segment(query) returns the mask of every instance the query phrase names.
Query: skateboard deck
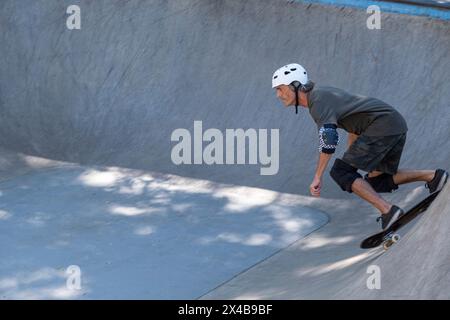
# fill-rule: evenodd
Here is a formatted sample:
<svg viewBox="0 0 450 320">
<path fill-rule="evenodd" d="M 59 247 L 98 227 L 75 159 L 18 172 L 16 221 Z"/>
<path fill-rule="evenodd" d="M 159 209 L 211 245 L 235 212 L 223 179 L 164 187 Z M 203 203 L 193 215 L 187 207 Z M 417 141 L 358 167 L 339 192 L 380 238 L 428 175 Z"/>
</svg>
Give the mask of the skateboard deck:
<svg viewBox="0 0 450 320">
<path fill-rule="evenodd" d="M 411 221 L 424 212 L 425 212 L 440 192 L 440 190 L 429 195 L 404 214 L 387 229 L 383 231 L 377 233 L 363 240 L 359 246 L 363 249 L 367 249 L 376 247 L 383 244 L 385 250 L 389 248 L 389 247 L 400 239 L 400 236 L 395 232 L 409 223 Z"/>
</svg>

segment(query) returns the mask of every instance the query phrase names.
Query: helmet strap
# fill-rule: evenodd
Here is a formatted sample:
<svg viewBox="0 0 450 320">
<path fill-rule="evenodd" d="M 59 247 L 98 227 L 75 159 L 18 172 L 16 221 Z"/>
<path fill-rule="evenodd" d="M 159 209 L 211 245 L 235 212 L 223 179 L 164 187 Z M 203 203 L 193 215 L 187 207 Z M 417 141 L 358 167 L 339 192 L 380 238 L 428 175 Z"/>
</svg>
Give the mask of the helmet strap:
<svg viewBox="0 0 450 320">
<path fill-rule="evenodd" d="M 292 86 L 294 87 L 296 98 L 296 102 L 295 106 L 296 110 L 296 114 L 298 114 L 299 98 L 299 90 L 301 86 L 301 84 L 297 86 L 293 84 Z"/>
</svg>

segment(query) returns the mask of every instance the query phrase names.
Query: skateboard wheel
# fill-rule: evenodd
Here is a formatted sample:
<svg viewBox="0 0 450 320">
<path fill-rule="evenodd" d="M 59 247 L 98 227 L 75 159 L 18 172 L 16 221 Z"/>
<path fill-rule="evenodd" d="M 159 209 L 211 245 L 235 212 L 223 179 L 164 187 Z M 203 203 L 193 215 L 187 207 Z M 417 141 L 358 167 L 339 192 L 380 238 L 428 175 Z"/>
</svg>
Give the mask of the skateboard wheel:
<svg viewBox="0 0 450 320">
<path fill-rule="evenodd" d="M 399 241 L 400 239 L 400 235 L 396 234 L 394 234 L 391 239 L 393 243 L 395 243 Z"/>
</svg>

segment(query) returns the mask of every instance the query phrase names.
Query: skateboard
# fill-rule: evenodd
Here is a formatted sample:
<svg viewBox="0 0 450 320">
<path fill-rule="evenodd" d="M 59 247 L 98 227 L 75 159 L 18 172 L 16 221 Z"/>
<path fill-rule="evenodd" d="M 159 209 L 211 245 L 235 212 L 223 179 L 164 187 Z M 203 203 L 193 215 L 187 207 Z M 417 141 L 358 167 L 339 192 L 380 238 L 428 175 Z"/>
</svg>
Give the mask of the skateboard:
<svg viewBox="0 0 450 320">
<path fill-rule="evenodd" d="M 363 249 L 367 249 L 376 247 L 382 245 L 385 250 L 387 250 L 394 244 L 400 240 L 400 235 L 396 232 L 401 228 L 406 225 L 428 209 L 428 208 L 441 191 L 441 189 L 429 195 L 424 199 L 412 208 L 406 212 L 396 221 L 387 229 L 373 235 L 363 240 L 359 246 Z"/>
</svg>

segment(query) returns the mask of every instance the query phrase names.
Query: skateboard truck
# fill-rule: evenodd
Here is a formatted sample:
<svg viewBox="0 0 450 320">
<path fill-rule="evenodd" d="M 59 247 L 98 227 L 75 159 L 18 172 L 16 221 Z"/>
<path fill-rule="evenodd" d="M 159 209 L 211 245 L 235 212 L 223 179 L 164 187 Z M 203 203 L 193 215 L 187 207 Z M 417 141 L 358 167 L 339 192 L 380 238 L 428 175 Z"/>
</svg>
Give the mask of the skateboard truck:
<svg viewBox="0 0 450 320">
<path fill-rule="evenodd" d="M 388 250 L 393 244 L 397 243 L 400 239 L 400 235 L 395 233 L 393 234 L 388 234 L 384 239 L 383 244 L 383 248 L 384 250 Z"/>
</svg>

